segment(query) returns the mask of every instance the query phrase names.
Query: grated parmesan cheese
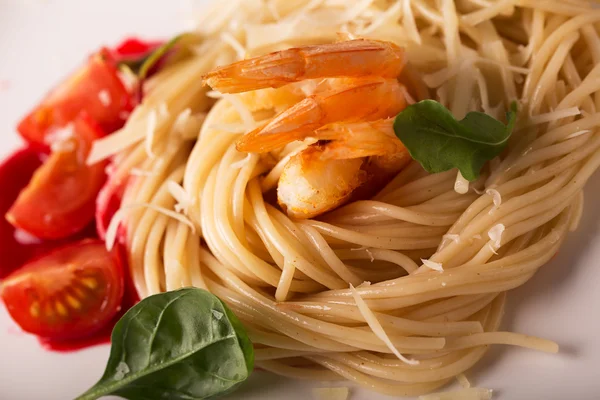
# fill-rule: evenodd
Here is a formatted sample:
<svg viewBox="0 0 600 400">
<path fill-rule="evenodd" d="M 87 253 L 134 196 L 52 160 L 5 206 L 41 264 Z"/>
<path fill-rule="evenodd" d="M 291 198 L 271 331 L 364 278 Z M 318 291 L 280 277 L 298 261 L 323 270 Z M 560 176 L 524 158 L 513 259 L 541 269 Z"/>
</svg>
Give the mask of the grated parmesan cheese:
<svg viewBox="0 0 600 400">
<path fill-rule="evenodd" d="M 488 236 L 492 242 L 491 245 L 492 251 L 496 254 L 496 250 L 501 247 L 501 241 L 502 235 L 506 227 L 502 224 L 497 224 L 489 230 L 488 235 Z"/>
<path fill-rule="evenodd" d="M 403 1 L 397 1 L 390 7 L 384 12 L 379 15 L 378 17 L 371 21 L 369 25 L 362 29 L 357 33 L 360 35 L 365 35 L 369 34 L 373 32 L 382 25 L 389 20 L 398 19 L 402 13 Z"/>
<path fill-rule="evenodd" d="M 442 241 L 440 247 L 440 249 L 442 249 L 446 246 L 449 241 L 451 241 L 458 244 L 459 242 L 460 244 L 460 235 L 456 234 L 445 234 L 444 236 L 443 234 Z"/>
<path fill-rule="evenodd" d="M 419 396 L 419 400 L 491 400 L 493 390 L 484 388 L 467 388 L 461 390 L 448 392 L 444 392 L 434 393 Z"/>
<path fill-rule="evenodd" d="M 191 113 L 191 109 L 190 108 L 186 108 L 180 113 L 178 115 L 174 122 L 173 127 L 173 131 L 181 135 L 184 131 L 185 126 L 190 117 Z"/>
<path fill-rule="evenodd" d="M 220 36 L 222 41 L 229 45 L 236 53 L 238 60 L 243 60 L 245 57 L 247 52 L 243 45 L 229 32 L 223 32 Z"/>
<path fill-rule="evenodd" d="M 443 272 L 444 270 L 442 264 L 426 259 L 421 259 L 422 262 L 424 266 L 431 269 L 436 271 Z"/>
<path fill-rule="evenodd" d="M 139 176 L 148 177 L 155 176 L 155 175 L 152 171 L 148 171 L 133 167 L 129 172 L 130 175 L 135 176 Z"/>
<path fill-rule="evenodd" d="M 588 129 L 586 130 L 580 130 L 573 133 L 567 136 L 564 140 L 566 140 L 574 138 L 588 133 L 592 132 L 592 131 Z"/>
<path fill-rule="evenodd" d="M 184 212 L 189 209 L 193 203 L 193 199 L 185 190 L 181 185 L 172 180 L 168 180 L 166 183 L 168 191 L 177 203 L 174 207 L 175 211 L 180 212 Z"/>
<path fill-rule="evenodd" d="M 62 128 L 58 128 L 53 130 L 48 134 L 44 138 L 44 144 L 51 145 L 56 142 L 65 142 L 73 138 L 74 138 L 73 125 L 69 124 Z"/>
<path fill-rule="evenodd" d="M 106 90 L 102 90 L 98 93 L 98 97 L 101 103 L 106 107 L 107 107 L 110 105 L 112 100 L 111 99 L 110 93 Z"/>
<path fill-rule="evenodd" d="M 147 154 L 149 158 L 154 158 L 155 156 L 152 149 L 155 133 L 157 122 L 157 116 L 155 111 L 151 110 L 147 118 L 146 125 L 146 134 L 145 149 Z"/>
<path fill-rule="evenodd" d="M 220 92 L 215 90 L 211 90 L 207 92 L 206 91 L 206 96 L 213 99 L 219 99 L 223 98 L 223 94 Z"/>
<path fill-rule="evenodd" d="M 468 193 L 469 189 L 469 181 L 463 177 L 460 171 L 457 174 L 457 175 L 454 187 L 455 192 L 460 194 L 464 194 Z"/>
<path fill-rule="evenodd" d="M 489 214 L 491 214 L 501 205 L 502 199 L 500 194 L 496 189 L 490 188 L 491 189 L 486 189 L 485 193 L 488 195 L 492 196 L 492 198 L 494 206 L 489 212 Z"/>
<path fill-rule="evenodd" d="M 241 119 L 247 127 L 248 131 L 249 130 L 253 129 L 256 123 L 256 122 L 250 110 L 239 98 L 234 95 L 230 94 L 222 94 L 222 96 L 225 100 L 229 101 L 231 105 L 235 108 L 239 115 Z"/>
<path fill-rule="evenodd" d="M 167 105 L 164 101 L 161 101 L 158 106 L 158 116 L 160 119 L 164 119 L 168 117 L 169 115 L 169 113 Z"/>
<path fill-rule="evenodd" d="M 459 384 L 465 389 L 467 389 L 471 387 L 471 385 L 469 381 L 465 375 L 463 373 L 456 375 L 456 378 Z"/>
<path fill-rule="evenodd" d="M 185 216 L 172 210 L 170 210 L 164 207 L 148 203 L 134 203 L 121 207 L 113 216 L 106 231 L 105 240 L 107 250 L 111 251 L 114 246 L 117 236 L 118 228 L 125 218 L 127 213 L 133 209 L 138 208 L 148 208 L 161 213 L 167 216 L 177 220 L 187 225 L 194 234 L 196 230 L 192 222 Z"/>
<path fill-rule="evenodd" d="M 314 396 L 316 400 L 347 400 L 349 395 L 349 389 L 346 387 L 337 387 L 335 388 L 313 388 L 312 391 Z"/>
<path fill-rule="evenodd" d="M 377 319 L 374 313 L 371 311 L 366 303 L 351 283 L 350 285 L 350 290 L 361 315 L 363 316 L 368 325 L 376 336 L 391 350 L 394 355 L 403 362 L 409 365 L 418 365 L 420 361 L 407 358 L 400 353 L 396 348 Z"/>
<path fill-rule="evenodd" d="M 402 25 L 406 28 L 408 36 L 416 43 L 420 45 L 422 42 L 420 34 L 419 34 L 414 16 L 412 12 L 411 4 L 411 0 L 403 0 L 403 14 Z"/>
</svg>

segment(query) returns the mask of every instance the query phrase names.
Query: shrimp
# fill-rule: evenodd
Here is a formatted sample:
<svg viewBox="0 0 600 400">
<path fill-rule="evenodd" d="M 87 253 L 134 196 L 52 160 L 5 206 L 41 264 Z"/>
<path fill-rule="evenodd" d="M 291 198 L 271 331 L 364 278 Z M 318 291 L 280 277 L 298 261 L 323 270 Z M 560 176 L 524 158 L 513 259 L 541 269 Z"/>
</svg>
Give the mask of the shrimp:
<svg viewBox="0 0 600 400">
<path fill-rule="evenodd" d="M 293 218 L 312 218 L 354 199 L 367 197 L 377 191 L 410 161 L 410 155 L 393 131 L 393 117 L 406 107 L 408 91 L 398 79 L 406 63 L 404 50 L 392 43 L 362 39 L 331 44 L 293 48 L 238 62 L 218 69 L 206 75 L 204 79 L 213 89 L 229 93 L 271 88 L 276 90 L 285 89 L 293 93 L 295 88 L 301 88 L 304 98 L 288 108 L 281 110 L 268 122 L 241 137 L 236 143 L 238 151 L 264 153 L 280 149 L 292 142 L 313 137 L 317 142 L 289 159 L 283 169 L 277 188 L 278 203 Z"/>
<path fill-rule="evenodd" d="M 237 143 L 238 151 L 263 153 L 274 150 L 296 140 L 301 140 L 313 135 L 314 131 L 330 123 L 341 121 L 356 121 L 373 120 L 395 115 L 407 106 L 404 92 L 397 80 L 374 77 L 353 79 L 351 86 L 346 82 L 341 83 L 337 82 L 341 87 L 337 89 L 320 92 L 308 97 L 274 117 L 269 123 L 250 132 L 240 138 Z"/>
<path fill-rule="evenodd" d="M 367 197 L 381 188 L 400 170 L 410 162 L 411 158 L 407 150 L 393 132 L 393 119 L 387 119 L 364 123 L 344 124 L 332 124 L 316 131 L 314 137 L 332 141 L 326 143 L 320 142 L 295 155 L 286 163 L 278 183 L 277 194 L 279 205 L 292 217 L 297 219 L 312 218 L 338 207 L 349 201 Z"/>
<path fill-rule="evenodd" d="M 406 62 L 404 50 L 392 43 L 374 40 L 357 39 L 349 41 L 327 44 L 292 48 L 241 61 L 216 69 L 203 77 L 204 81 L 215 90 L 225 93 L 236 93 L 270 87 L 275 88 L 291 83 L 309 79 L 344 76 L 351 77 L 362 77 L 375 75 L 385 78 L 395 78 L 399 76 Z"/>
</svg>

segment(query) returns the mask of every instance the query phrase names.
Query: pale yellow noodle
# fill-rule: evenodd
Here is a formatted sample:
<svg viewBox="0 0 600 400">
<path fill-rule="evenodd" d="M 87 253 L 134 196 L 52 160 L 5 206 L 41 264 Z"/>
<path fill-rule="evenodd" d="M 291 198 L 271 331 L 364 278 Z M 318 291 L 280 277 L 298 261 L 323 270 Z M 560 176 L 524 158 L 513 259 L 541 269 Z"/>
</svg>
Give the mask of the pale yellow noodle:
<svg viewBox="0 0 600 400">
<path fill-rule="evenodd" d="M 149 204 L 176 210 L 167 182 L 180 184 L 186 195 L 177 209 L 196 229 L 153 208 L 129 208 L 122 224 L 133 282 L 141 297 L 190 285 L 208 289 L 225 301 L 244 323 L 255 346 L 257 365 L 268 371 L 295 378 L 325 380 L 345 379 L 384 394 L 412 396 L 434 391 L 475 365 L 490 345 L 507 344 L 555 353 L 556 343 L 511 332 L 498 332 L 507 291 L 525 284 L 557 252 L 569 230 L 575 230 L 583 214 L 583 186 L 600 164 L 600 37 L 600 13 L 584 0 L 500 0 L 376 2 L 331 1 L 315 2 L 309 8 L 304 1 L 273 0 L 268 7 L 260 0 L 249 0 L 235 5 L 218 3 L 198 28 L 204 39 L 189 59 L 160 72 L 148 84 L 148 95 L 121 131 L 100 141 L 91 158 L 115 157 L 114 181 L 126 184 L 122 205 Z M 289 157 L 312 142 L 296 143 L 270 153 L 247 155 L 236 150 L 235 142 L 247 127 L 272 115 L 275 110 L 246 110 L 240 97 L 208 98 L 200 76 L 213 68 L 241 57 L 224 37 L 235 38 L 250 56 L 293 46 L 335 41 L 339 32 L 396 42 L 407 50 L 411 96 L 438 99 L 460 119 L 469 111 L 480 110 L 502 119 L 512 100 L 519 104 L 519 124 L 503 155 L 486 165 L 466 195 L 454 192 L 456 170 L 429 175 L 414 161 L 369 199 L 355 201 L 318 218 L 300 221 L 289 218 L 273 201 L 279 177 Z M 353 298 L 348 284 L 353 284 L 399 351 L 420 363 L 410 366 L 397 359 L 366 323 Z M 149 114 L 158 113 L 162 103 L 169 113 L 158 117 L 151 144 L 154 156 L 148 154 L 146 145 Z M 185 134 L 177 133 L 173 123 L 187 107 L 200 118 L 186 126 Z M 497 242 L 489 238 L 489 231 L 502 223 L 503 231 Z M 424 266 L 421 257 L 442 265 L 441 273 Z M 129 176 L 134 168 L 148 172 L 143 176 Z"/>
</svg>

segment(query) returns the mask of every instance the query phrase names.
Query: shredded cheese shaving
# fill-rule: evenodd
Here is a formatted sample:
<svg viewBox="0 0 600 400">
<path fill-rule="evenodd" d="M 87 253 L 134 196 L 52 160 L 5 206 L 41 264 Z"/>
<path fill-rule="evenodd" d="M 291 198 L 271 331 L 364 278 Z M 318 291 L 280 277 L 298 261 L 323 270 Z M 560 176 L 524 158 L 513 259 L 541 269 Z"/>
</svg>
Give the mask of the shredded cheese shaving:
<svg viewBox="0 0 600 400">
<path fill-rule="evenodd" d="M 386 22 L 390 20 L 399 18 L 402 13 L 403 3 L 402 1 L 397 1 L 390 7 L 384 12 L 379 15 L 378 17 L 371 21 L 369 25 L 362 29 L 357 33 L 360 35 L 366 35 L 371 33 L 381 26 Z"/>
<path fill-rule="evenodd" d="M 440 249 L 442 249 L 451 241 L 455 243 L 460 243 L 460 235 L 456 234 L 445 234 L 444 236 L 443 234 L 442 241 L 440 247 Z"/>
<path fill-rule="evenodd" d="M 187 108 L 180 112 L 174 122 L 173 127 L 173 131 L 179 134 L 182 134 L 189 119 L 191 114 L 191 108 Z"/>
<path fill-rule="evenodd" d="M 433 393 L 429 394 L 420 396 L 418 400 L 488 400 L 492 399 L 492 390 L 484 388 L 469 388 L 461 390 L 448 392 Z"/>
<path fill-rule="evenodd" d="M 235 108 L 239 115 L 241 119 L 249 130 L 253 129 L 256 123 L 256 122 L 249 109 L 239 98 L 234 95 L 230 94 L 222 94 L 223 99 L 229 101 L 231 105 Z"/>
<path fill-rule="evenodd" d="M 350 285 L 350 290 L 357 306 L 361 314 L 373 332 L 392 352 L 399 359 L 403 362 L 409 365 L 418 365 L 420 361 L 413 359 L 405 358 L 396 348 L 377 319 L 374 313 L 371 311 L 366 303 L 351 283 Z"/>
<path fill-rule="evenodd" d="M 494 206 L 489 212 L 489 214 L 491 214 L 501 205 L 502 201 L 501 195 L 500 194 L 496 189 L 490 188 L 485 191 L 486 194 L 492 196 L 492 198 Z"/>
<path fill-rule="evenodd" d="M 464 194 L 468 193 L 469 189 L 469 181 L 463 177 L 460 171 L 457 174 L 457 175 L 454 187 L 455 192 L 459 193 L 460 194 Z"/>
<path fill-rule="evenodd" d="M 246 54 L 246 50 L 244 47 L 231 33 L 227 32 L 223 32 L 220 37 L 223 41 L 233 48 L 233 49 L 236 53 L 238 61 L 239 60 L 241 60 L 245 58 Z"/>
<path fill-rule="evenodd" d="M 591 132 L 593 131 L 591 130 L 587 129 L 589 130 L 580 130 L 573 133 L 564 138 L 566 139 L 565 140 L 571 139 Z"/>
<path fill-rule="evenodd" d="M 496 250 L 501 247 L 501 243 L 502 235 L 506 227 L 502 224 L 497 224 L 488 231 L 488 236 L 492 242 L 491 247 L 494 253 L 497 255 Z"/>
<path fill-rule="evenodd" d="M 149 171 L 134 167 L 130 170 L 129 174 L 133 176 L 138 176 L 149 177 L 157 175 L 151 171 Z"/>
<path fill-rule="evenodd" d="M 335 388 L 313 388 L 312 390 L 313 394 L 317 400 L 347 400 L 349 395 L 349 389 L 346 387 L 337 387 Z"/>
<path fill-rule="evenodd" d="M 102 90 L 98 93 L 98 97 L 101 103 L 106 107 L 108 107 L 111 103 L 111 98 L 110 93 L 106 90 Z"/>
<path fill-rule="evenodd" d="M 172 180 L 168 180 L 166 183 L 168 191 L 177 203 L 174 207 L 176 212 L 186 212 L 193 203 L 193 199 L 185 190 L 181 185 L 176 182 Z"/>
<path fill-rule="evenodd" d="M 155 133 L 157 122 L 157 117 L 156 112 L 153 110 L 149 112 L 146 123 L 146 134 L 145 149 L 147 154 L 149 158 L 154 158 L 155 156 L 152 149 L 154 140 Z"/>
<path fill-rule="evenodd" d="M 456 376 L 456 378 L 458 382 L 463 388 L 467 389 L 471 387 L 471 385 L 469 381 L 466 376 L 462 373 Z"/>
<path fill-rule="evenodd" d="M 436 271 L 443 272 L 444 270 L 442 264 L 437 262 L 432 261 L 428 259 L 421 259 L 422 262 L 424 266 L 431 269 Z"/>
<path fill-rule="evenodd" d="M 194 234 L 196 230 L 195 227 L 189 219 L 183 215 L 167 208 L 148 203 L 134 203 L 121 207 L 114 215 L 106 231 L 105 241 L 107 250 L 111 251 L 116 241 L 119 226 L 123 222 L 129 211 L 136 208 L 148 208 L 161 213 L 167 216 L 177 220 L 187 225 Z"/>
</svg>

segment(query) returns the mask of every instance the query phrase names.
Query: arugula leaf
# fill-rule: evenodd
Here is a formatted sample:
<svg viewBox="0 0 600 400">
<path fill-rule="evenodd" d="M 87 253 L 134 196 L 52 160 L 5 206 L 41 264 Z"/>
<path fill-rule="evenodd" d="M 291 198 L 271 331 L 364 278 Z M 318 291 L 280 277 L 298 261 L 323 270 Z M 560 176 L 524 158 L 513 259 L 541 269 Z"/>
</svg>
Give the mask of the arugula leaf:
<svg viewBox="0 0 600 400">
<path fill-rule="evenodd" d="M 75 400 L 92 400 L 110 394 L 121 396 L 131 400 L 165 399 L 176 400 L 206 399 L 233 391 L 247 378 L 253 369 L 254 355 L 252 344 L 240 322 L 221 300 L 205 290 L 194 288 L 187 288 L 148 297 L 130 309 L 115 326 L 111 339 L 111 353 L 103 376 L 94 386 Z"/>
<path fill-rule="evenodd" d="M 436 173 L 458 168 L 464 178 L 470 181 L 476 180 L 479 176 L 481 169 L 485 163 L 498 155 L 503 151 L 514 128 L 517 112 L 516 102 L 511 104 L 511 108 L 507 115 L 507 125 L 484 113 L 478 112 L 469 112 L 464 119 L 457 121 L 447 108 L 434 100 L 425 100 L 409 106 L 398 114 L 394 122 L 394 130 L 397 136 L 407 148 L 412 158 L 419 162 L 425 170 L 431 173 Z"/>
</svg>

